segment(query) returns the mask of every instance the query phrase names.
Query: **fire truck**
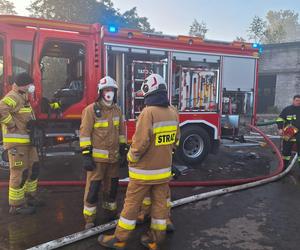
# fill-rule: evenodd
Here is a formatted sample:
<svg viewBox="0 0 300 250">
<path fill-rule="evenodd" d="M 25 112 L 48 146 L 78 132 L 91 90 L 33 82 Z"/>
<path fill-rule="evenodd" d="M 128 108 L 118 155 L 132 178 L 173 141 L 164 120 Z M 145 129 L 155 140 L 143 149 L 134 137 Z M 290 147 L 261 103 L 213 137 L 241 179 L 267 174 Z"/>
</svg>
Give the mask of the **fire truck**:
<svg viewBox="0 0 300 250">
<path fill-rule="evenodd" d="M 176 156 L 186 163 L 193 164 L 201 162 L 210 152 L 214 152 L 218 148 L 222 131 L 222 124 L 229 127 L 231 118 L 245 119 L 249 123 L 255 122 L 258 59 L 259 53 L 258 48 L 253 44 L 235 41 L 227 42 L 204 40 L 198 37 L 182 36 L 172 36 L 116 27 L 112 25 L 104 26 L 97 24 L 81 24 L 16 16 L 1 15 L 0 20 L 0 85 L 1 97 L 9 91 L 15 75 L 22 72 L 29 72 L 34 79 L 36 91 L 31 98 L 31 104 L 35 111 L 39 127 L 42 128 L 41 151 L 46 156 L 71 155 L 75 154 L 74 141 L 77 141 L 82 109 L 97 99 L 97 83 L 102 76 L 109 75 L 119 83 L 118 101 L 125 119 L 127 141 L 129 145 L 135 129 L 135 122 L 144 104 L 140 89 L 142 83 L 149 74 L 156 73 L 162 75 L 168 86 L 168 94 L 171 104 L 177 107 L 180 119 L 181 135 L 180 143 Z M 54 108 L 52 103 L 60 103 L 59 108 Z"/>
</svg>

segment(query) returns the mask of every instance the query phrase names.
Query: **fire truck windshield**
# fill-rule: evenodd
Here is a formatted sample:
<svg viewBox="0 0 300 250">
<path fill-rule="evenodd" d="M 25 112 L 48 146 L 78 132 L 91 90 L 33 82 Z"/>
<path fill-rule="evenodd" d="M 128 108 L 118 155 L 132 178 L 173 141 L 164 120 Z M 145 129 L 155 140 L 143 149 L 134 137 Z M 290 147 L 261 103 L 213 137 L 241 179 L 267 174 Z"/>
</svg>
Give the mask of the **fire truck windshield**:
<svg viewBox="0 0 300 250">
<path fill-rule="evenodd" d="M 44 46 L 41 56 L 40 63 L 40 67 L 42 78 L 42 96 L 51 102 L 56 102 L 60 103 L 60 108 L 63 110 L 75 103 L 79 102 L 83 96 L 84 65 L 85 59 L 85 50 L 84 46 L 80 44 L 57 41 L 49 41 Z"/>
</svg>

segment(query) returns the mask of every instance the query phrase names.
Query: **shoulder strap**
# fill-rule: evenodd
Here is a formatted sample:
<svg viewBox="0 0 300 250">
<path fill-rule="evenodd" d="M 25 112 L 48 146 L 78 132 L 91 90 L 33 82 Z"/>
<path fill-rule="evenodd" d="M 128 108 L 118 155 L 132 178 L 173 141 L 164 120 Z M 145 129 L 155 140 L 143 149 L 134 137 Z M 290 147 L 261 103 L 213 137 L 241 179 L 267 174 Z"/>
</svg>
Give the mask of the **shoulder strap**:
<svg viewBox="0 0 300 250">
<path fill-rule="evenodd" d="M 96 102 L 95 102 L 93 107 L 96 117 L 99 118 L 101 117 L 101 112 L 100 105 Z"/>
</svg>

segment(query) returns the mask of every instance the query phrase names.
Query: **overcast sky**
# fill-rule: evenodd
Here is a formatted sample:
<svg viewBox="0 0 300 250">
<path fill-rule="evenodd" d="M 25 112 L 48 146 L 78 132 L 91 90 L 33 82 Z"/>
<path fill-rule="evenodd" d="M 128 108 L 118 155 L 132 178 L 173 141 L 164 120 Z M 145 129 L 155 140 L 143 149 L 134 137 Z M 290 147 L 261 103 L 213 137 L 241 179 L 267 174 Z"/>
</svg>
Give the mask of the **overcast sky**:
<svg viewBox="0 0 300 250">
<path fill-rule="evenodd" d="M 183 35 L 188 34 L 189 28 L 195 18 L 199 21 L 204 21 L 209 29 L 205 38 L 211 39 L 233 41 L 238 35 L 247 38 L 247 30 L 254 16 L 257 15 L 264 18 L 269 10 L 291 9 L 300 14 L 300 0 L 253 0 L 249 1 L 245 0 L 160 0 L 113 0 L 114 5 L 122 12 L 136 6 L 139 15 L 148 17 L 150 23 L 156 30 L 161 31 L 166 34 L 176 35 L 181 34 Z M 28 0 L 13 0 L 19 14 L 26 15 L 27 13 L 25 9 L 31 1 Z"/>
</svg>

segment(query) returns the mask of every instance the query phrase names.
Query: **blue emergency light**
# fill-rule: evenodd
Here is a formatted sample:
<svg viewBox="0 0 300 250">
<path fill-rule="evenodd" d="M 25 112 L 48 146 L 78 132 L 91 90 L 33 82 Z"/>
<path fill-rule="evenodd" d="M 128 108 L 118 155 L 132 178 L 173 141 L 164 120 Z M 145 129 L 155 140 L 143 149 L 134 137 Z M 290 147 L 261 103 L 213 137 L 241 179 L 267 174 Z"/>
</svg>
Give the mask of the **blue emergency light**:
<svg viewBox="0 0 300 250">
<path fill-rule="evenodd" d="M 116 33 L 118 30 L 116 26 L 114 25 L 109 25 L 108 27 L 108 31 L 111 33 Z"/>
<path fill-rule="evenodd" d="M 263 48 L 262 44 L 258 43 L 254 43 L 253 42 L 252 47 L 258 49 L 260 54 L 261 53 L 263 52 Z"/>
<path fill-rule="evenodd" d="M 253 43 L 252 46 L 254 48 L 258 48 L 259 46 L 259 44 L 257 43 Z"/>
</svg>

